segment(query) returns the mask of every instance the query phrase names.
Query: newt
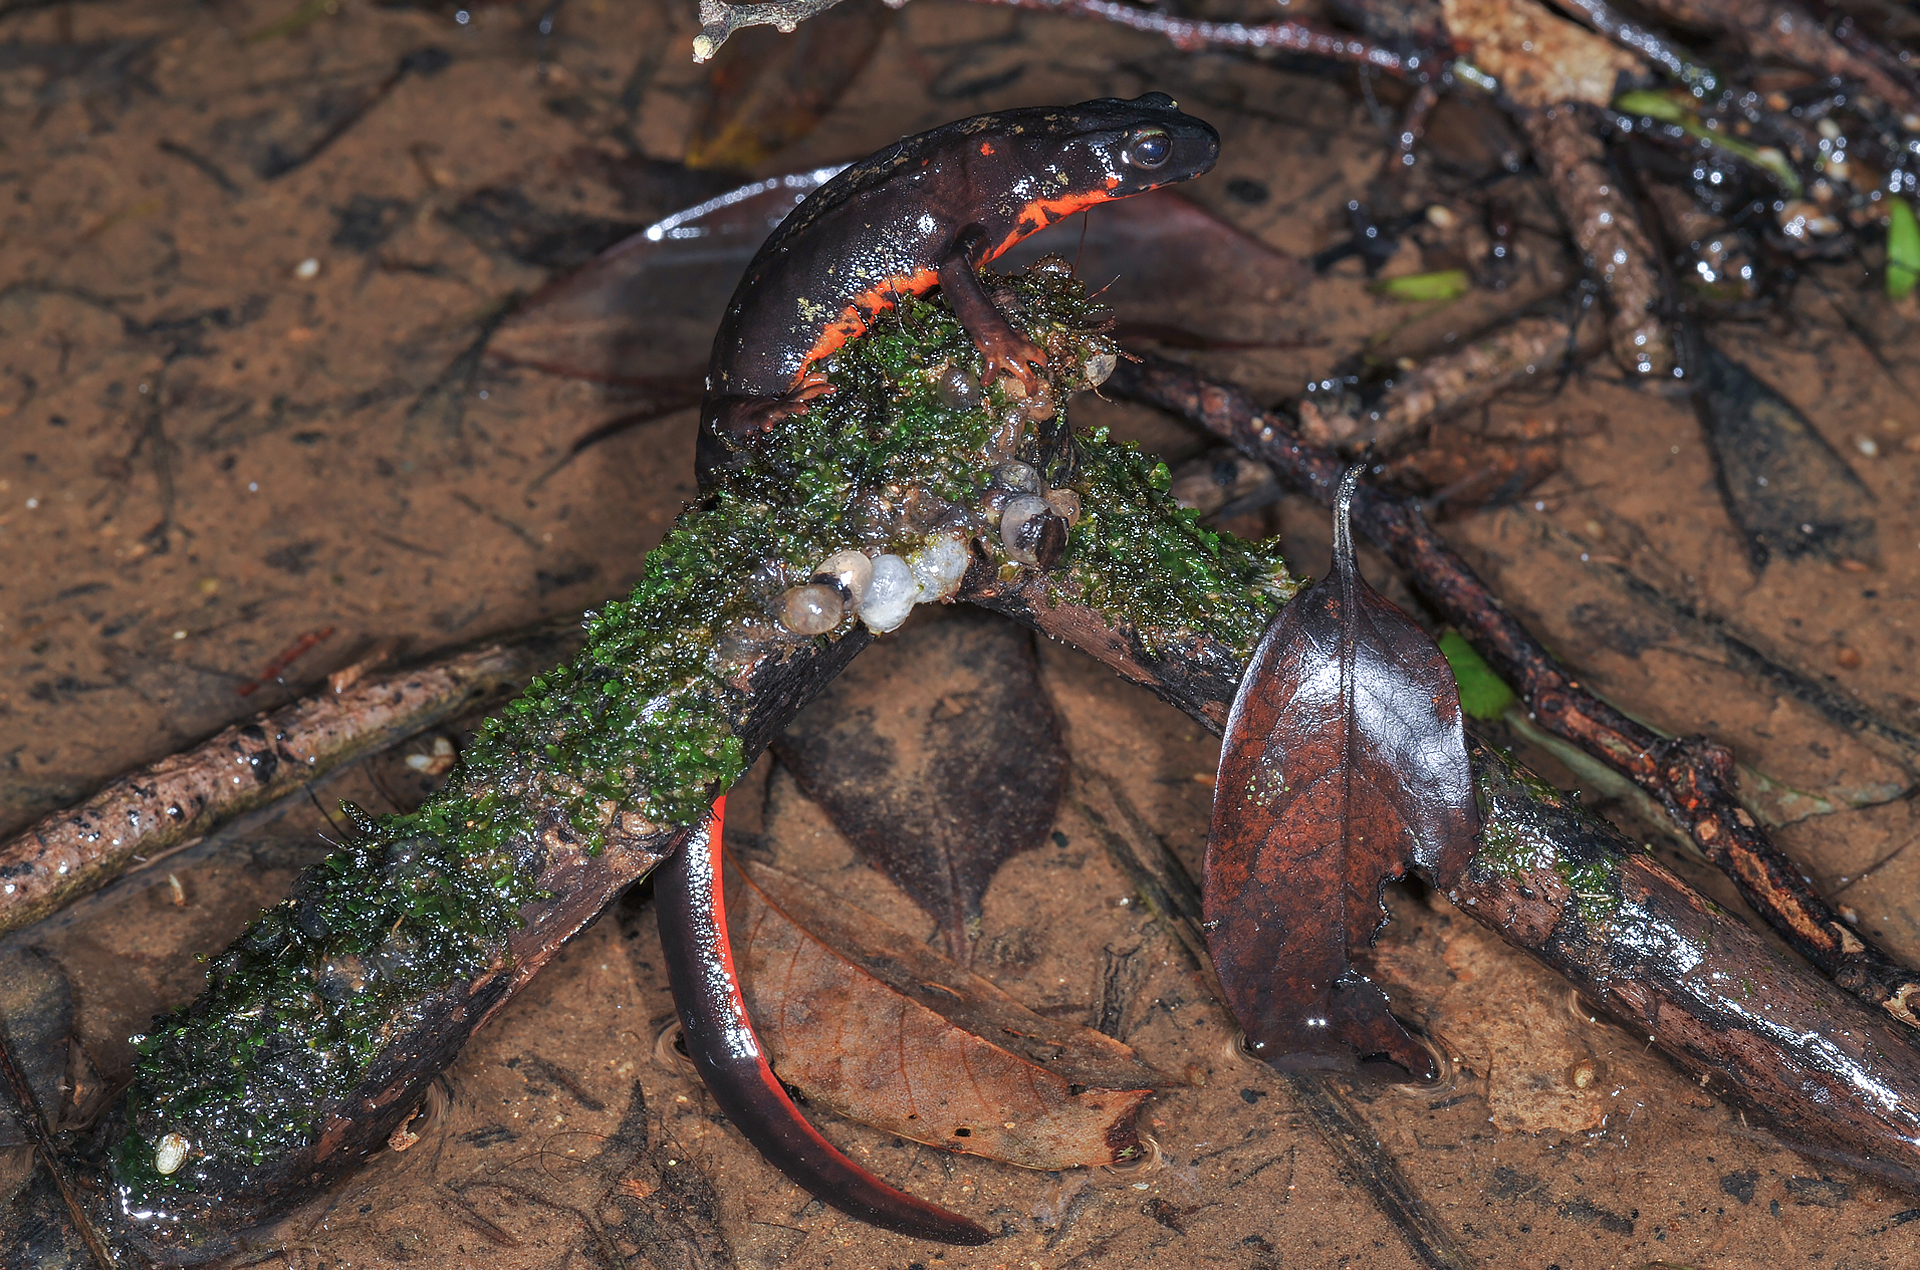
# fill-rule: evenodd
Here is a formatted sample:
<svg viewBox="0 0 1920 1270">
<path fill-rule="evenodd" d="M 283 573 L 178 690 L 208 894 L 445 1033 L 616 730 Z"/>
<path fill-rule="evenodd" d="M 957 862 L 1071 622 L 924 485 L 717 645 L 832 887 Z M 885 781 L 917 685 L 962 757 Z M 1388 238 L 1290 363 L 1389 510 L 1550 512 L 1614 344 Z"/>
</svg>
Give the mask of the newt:
<svg viewBox="0 0 1920 1270">
<path fill-rule="evenodd" d="M 752 443 L 830 389 L 819 365 L 905 295 L 920 295 L 938 287 L 985 361 L 983 383 L 1010 374 L 1031 394 L 1038 382 L 1031 367 L 1046 365 L 1045 351 L 1017 333 L 986 292 L 975 271 L 1034 233 L 1104 201 L 1135 195 L 1204 174 L 1218 159 L 1219 135 L 1209 124 L 1180 112 L 1174 99 L 1156 91 L 1131 100 L 1102 98 L 1071 106 L 1024 108 L 976 116 L 908 137 L 848 167 L 790 212 L 751 260 L 727 307 L 713 345 L 702 408 L 697 464 L 702 486 L 753 461 Z"/>
<path fill-rule="evenodd" d="M 1034 393 L 1047 352 L 1017 332 L 983 287 L 976 271 L 1031 234 L 1105 201 L 1139 194 L 1208 172 L 1219 155 L 1218 133 L 1161 92 L 1130 100 L 1098 99 L 1067 107 L 1019 109 L 969 118 L 905 139 L 852 165 L 800 203 L 755 254 L 729 303 L 714 343 L 702 412 L 697 467 L 702 487 L 755 461 L 753 442 L 830 390 L 821 363 L 865 332 L 878 314 L 937 286 L 984 361 L 983 384 L 1006 374 Z M 979 1244 L 993 1236 L 973 1221 L 895 1189 L 849 1159 L 808 1124 L 773 1072 L 744 1007 L 726 929 L 720 857 L 724 796 L 713 804 L 711 822 L 663 866 L 656 889 L 663 952 L 689 1055 L 719 1107 L 763 1156 L 812 1194 L 857 1217 L 902 1233 L 953 1244 Z"/>
</svg>

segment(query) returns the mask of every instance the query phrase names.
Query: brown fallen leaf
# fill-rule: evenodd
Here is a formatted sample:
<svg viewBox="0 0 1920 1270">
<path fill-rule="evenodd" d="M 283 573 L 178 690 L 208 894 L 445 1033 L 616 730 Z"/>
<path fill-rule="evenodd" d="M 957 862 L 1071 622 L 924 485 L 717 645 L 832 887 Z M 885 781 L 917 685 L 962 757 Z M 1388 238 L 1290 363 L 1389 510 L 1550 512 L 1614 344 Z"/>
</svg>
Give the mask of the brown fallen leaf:
<svg viewBox="0 0 1920 1270">
<path fill-rule="evenodd" d="M 1647 71 L 1638 57 L 1531 0 L 1442 0 L 1441 7 L 1449 34 L 1465 44 L 1476 66 L 1495 77 L 1506 96 L 1524 107 L 1543 108 L 1572 100 L 1602 107 L 1612 100 L 1620 76 L 1639 77 Z"/>
<path fill-rule="evenodd" d="M 1425 632 L 1364 582 L 1354 560 L 1348 516 L 1359 468 L 1348 471 L 1335 506 L 1333 573 L 1287 605 L 1257 646 L 1234 701 L 1224 734 L 1203 888 L 1209 947 L 1230 1009 L 1246 1032 L 1250 1051 L 1269 1062 L 1306 1054 L 1340 1061 L 1383 1054 L 1422 1080 L 1437 1075 L 1433 1058 L 1393 1018 L 1385 992 L 1350 963 L 1352 953 L 1365 950 L 1384 921 L 1382 885 L 1417 866 L 1443 886 L 1467 864 L 1478 824 L 1457 690 L 1446 660 Z"/>
<path fill-rule="evenodd" d="M 1515 501 L 1560 469 L 1560 442 L 1553 436 L 1513 441 L 1472 436 L 1450 431 L 1429 445 L 1393 460 L 1381 475 L 1386 484 L 1427 500 L 1432 519 L 1446 521 L 1489 507 Z"/>
<path fill-rule="evenodd" d="M 871 648 L 773 743 L 774 752 L 865 860 L 888 876 L 940 925 L 952 956 L 967 960 L 986 889 L 1003 862 L 1045 840 L 1065 786 L 1068 762 L 1057 721 L 1041 681 L 1032 636 L 1002 617 L 970 609 L 955 609 L 921 621 Z"/>
<path fill-rule="evenodd" d="M 772 228 L 836 170 L 831 168 L 761 180 L 714 195 L 665 217 L 595 256 L 588 264 L 538 290 L 501 322 L 488 346 L 487 357 L 509 365 L 631 389 L 677 401 L 688 394 L 696 402 L 714 331 L 740 273 Z"/>
<path fill-rule="evenodd" d="M 788 873 L 758 863 L 749 870 L 738 869 L 727 887 L 728 919 L 747 1004 L 781 1081 L 843 1116 L 918 1142 L 1037 1169 L 1117 1164 L 1138 1157 L 1143 1148 L 1133 1124 L 1136 1111 L 1163 1077 L 1124 1045 L 1097 1032 L 1040 1017 L 988 982 L 912 938 Z"/>
<path fill-rule="evenodd" d="M 1067 260 L 1114 314 L 1120 339 L 1148 340 L 1176 347 L 1217 348 L 1307 347 L 1323 343 L 1325 338 L 1300 324 L 1297 310 L 1285 303 L 1312 275 L 1301 262 L 1168 188 L 1099 206 L 1030 237 L 1003 258 L 1001 268 L 1018 268 L 1051 253 Z"/>
</svg>

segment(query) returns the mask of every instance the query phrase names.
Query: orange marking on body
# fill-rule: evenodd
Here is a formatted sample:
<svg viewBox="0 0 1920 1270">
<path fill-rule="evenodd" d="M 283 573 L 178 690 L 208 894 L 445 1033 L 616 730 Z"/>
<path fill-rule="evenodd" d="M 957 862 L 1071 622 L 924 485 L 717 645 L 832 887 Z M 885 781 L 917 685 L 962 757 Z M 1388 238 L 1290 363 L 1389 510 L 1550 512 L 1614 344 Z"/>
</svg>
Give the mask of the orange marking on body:
<svg viewBox="0 0 1920 1270">
<path fill-rule="evenodd" d="M 991 157 L 994 152 L 994 148 L 990 142 L 984 141 L 980 144 L 979 150 L 980 154 L 985 157 Z"/>
<path fill-rule="evenodd" d="M 1064 196 L 1059 198 L 1034 200 L 1023 208 L 1013 230 L 985 256 L 985 261 L 995 259 L 1028 236 L 1100 202 L 1108 201 L 1113 197 L 1105 188 L 1095 191 Z"/>
<path fill-rule="evenodd" d="M 866 332 L 872 316 L 895 306 L 895 297 L 903 295 L 921 295 L 931 290 L 938 284 L 938 272 L 930 268 L 922 268 L 912 274 L 888 279 L 853 297 L 837 318 L 827 323 L 808 352 L 794 380 L 796 389 L 812 374 L 813 365 L 829 356 L 847 342 Z"/>
</svg>

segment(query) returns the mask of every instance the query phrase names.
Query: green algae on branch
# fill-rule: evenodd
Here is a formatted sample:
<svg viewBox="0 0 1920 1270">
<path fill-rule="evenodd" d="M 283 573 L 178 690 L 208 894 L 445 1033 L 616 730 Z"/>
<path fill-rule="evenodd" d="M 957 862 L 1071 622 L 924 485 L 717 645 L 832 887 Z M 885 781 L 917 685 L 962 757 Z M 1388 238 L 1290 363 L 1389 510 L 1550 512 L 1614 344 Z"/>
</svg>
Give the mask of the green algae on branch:
<svg viewBox="0 0 1920 1270">
<path fill-rule="evenodd" d="M 1475 743 L 1475 791 L 1481 814 L 1481 838 L 1469 866 L 1475 873 L 1507 880 L 1555 878 L 1573 903 L 1582 921 L 1592 930 L 1603 930 L 1622 909 L 1621 855 L 1611 847 L 1618 831 L 1499 749 Z M 1568 834 L 1568 823 L 1585 825 L 1591 832 Z"/>
<path fill-rule="evenodd" d="M 1078 488 L 1086 515 L 1073 537 L 1071 552 L 1050 580 L 1076 601 L 1124 623 L 1150 654 L 1158 656 L 1201 637 L 1230 649 L 1242 666 L 1280 607 L 1301 587 L 1271 547 L 1246 543 L 1205 526 L 1197 513 L 1177 506 L 1168 493 L 1169 477 L 1164 463 L 1147 464 L 1132 448 L 1110 443 L 1103 428 L 1082 449 Z"/>
<path fill-rule="evenodd" d="M 123 1211 L 130 1216 L 178 1208 L 168 1197 L 232 1195 L 275 1162 L 312 1148 L 338 1117 L 370 1114 L 353 1096 L 378 1065 L 426 1061 L 390 1051 L 417 1025 L 430 998 L 467 984 L 504 991 L 515 932 L 554 898 L 543 885 L 558 859 L 665 834 L 698 818 L 750 759 L 741 737 L 754 672 L 852 633 L 853 613 L 829 634 L 803 639 L 774 621 L 776 598 L 840 549 L 915 555 L 936 543 L 973 543 L 1013 570 L 993 531 L 995 471 L 1017 458 L 1080 496 L 1084 513 L 1056 573 L 1059 584 L 1168 643 L 1201 632 L 1245 651 L 1294 586 L 1278 559 L 1209 531 L 1167 497 L 1165 469 L 1102 437 L 1072 439 L 1062 404 L 1117 353 L 1078 281 L 1046 261 L 1021 277 L 997 280 L 998 300 L 1050 357 L 1042 390 L 1030 399 L 1006 379 L 983 391 L 977 351 L 941 303 L 911 299 L 826 364 L 836 390 L 778 428 L 748 470 L 730 474 L 676 521 L 631 593 L 589 617 L 586 648 L 483 725 L 450 784 L 415 812 L 375 819 L 356 813 L 354 840 L 302 877 L 292 894 L 211 962 L 208 991 L 144 1036 L 114 1169 Z M 459 1013 L 470 1028 L 487 1003 Z"/>
</svg>

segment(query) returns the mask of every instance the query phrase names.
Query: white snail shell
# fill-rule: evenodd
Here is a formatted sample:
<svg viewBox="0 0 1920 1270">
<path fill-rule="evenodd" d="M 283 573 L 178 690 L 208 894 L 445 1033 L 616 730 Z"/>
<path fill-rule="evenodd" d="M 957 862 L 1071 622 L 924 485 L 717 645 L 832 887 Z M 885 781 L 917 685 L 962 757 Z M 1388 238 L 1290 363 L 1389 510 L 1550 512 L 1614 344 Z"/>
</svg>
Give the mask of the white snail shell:
<svg viewBox="0 0 1920 1270">
<path fill-rule="evenodd" d="M 877 556 L 872 561 L 871 577 L 865 597 L 858 610 L 860 618 L 875 634 L 893 631 L 905 621 L 919 593 L 920 583 L 905 559 L 890 553 Z"/>
<path fill-rule="evenodd" d="M 161 1137 L 157 1144 L 155 1158 L 155 1169 L 159 1174 L 168 1175 L 178 1171 L 184 1164 L 191 1145 L 188 1139 L 178 1132 L 169 1132 Z"/>
<path fill-rule="evenodd" d="M 942 535 L 909 557 L 910 567 L 920 586 L 915 602 L 928 603 L 945 599 L 957 592 L 969 564 L 969 555 L 964 537 L 956 535 Z"/>
<path fill-rule="evenodd" d="M 817 567 L 811 580 L 815 582 L 825 582 L 837 586 L 845 595 L 849 603 L 857 609 L 865 597 L 873 576 L 873 562 L 865 553 L 855 549 L 848 549 L 832 554 Z"/>
<path fill-rule="evenodd" d="M 1017 460 L 1009 460 L 997 464 L 993 470 L 993 479 L 996 484 L 1008 489 L 1029 493 L 1039 493 L 1043 488 L 1038 472 L 1030 465 Z"/>
</svg>

